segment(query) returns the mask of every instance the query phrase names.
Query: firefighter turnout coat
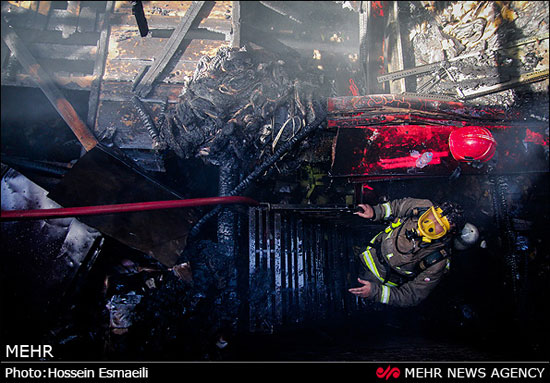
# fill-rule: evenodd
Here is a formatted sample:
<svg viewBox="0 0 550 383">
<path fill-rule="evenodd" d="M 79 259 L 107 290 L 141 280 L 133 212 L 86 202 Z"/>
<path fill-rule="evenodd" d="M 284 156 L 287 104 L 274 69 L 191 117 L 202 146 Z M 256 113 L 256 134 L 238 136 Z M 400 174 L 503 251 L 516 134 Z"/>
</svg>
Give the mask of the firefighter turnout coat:
<svg viewBox="0 0 550 383">
<path fill-rule="evenodd" d="M 418 210 L 422 211 L 434 205 L 431 201 L 424 199 L 404 198 L 373 206 L 374 214 L 373 221 L 389 221 L 389 226 L 373 238 L 365 251 L 359 254 L 360 261 L 364 268 L 361 278 L 371 282 L 371 291 L 366 299 L 394 306 L 405 307 L 416 305 L 426 298 L 433 289 L 437 286 L 450 264 L 449 258 L 445 258 L 424 269 L 420 267 L 422 259 L 436 252 L 440 252 L 445 255 L 447 250 L 450 234 L 445 235 L 441 239 L 428 244 L 423 244 L 419 238 L 408 238 L 406 230 L 412 230 L 417 228 L 419 216 Z"/>
</svg>

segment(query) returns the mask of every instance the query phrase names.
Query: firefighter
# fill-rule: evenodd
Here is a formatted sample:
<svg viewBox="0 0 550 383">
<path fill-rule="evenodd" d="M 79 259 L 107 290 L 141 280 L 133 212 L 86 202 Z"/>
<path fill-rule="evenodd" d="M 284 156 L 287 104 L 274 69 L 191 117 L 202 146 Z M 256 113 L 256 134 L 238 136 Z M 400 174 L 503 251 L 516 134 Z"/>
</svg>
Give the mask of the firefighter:
<svg viewBox="0 0 550 383">
<path fill-rule="evenodd" d="M 388 225 L 386 229 L 375 236 L 364 251 L 358 255 L 363 269 L 358 279 L 359 287 L 349 289 L 350 293 L 372 301 L 399 307 L 415 306 L 425 299 L 438 284 L 450 265 L 451 241 L 456 234 L 461 232 L 465 224 L 462 209 L 456 204 L 449 202 L 435 205 L 429 200 L 424 199 L 404 198 L 372 206 L 365 204 L 359 204 L 360 210 L 354 213 L 363 218 L 378 222 L 386 221 Z"/>
</svg>

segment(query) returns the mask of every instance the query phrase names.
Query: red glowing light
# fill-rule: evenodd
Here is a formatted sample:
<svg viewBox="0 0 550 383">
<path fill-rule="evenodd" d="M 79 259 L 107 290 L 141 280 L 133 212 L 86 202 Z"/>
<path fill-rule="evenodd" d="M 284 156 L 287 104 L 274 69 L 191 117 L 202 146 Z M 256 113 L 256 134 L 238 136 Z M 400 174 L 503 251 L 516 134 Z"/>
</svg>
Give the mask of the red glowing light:
<svg viewBox="0 0 550 383">
<path fill-rule="evenodd" d="M 549 145 L 549 141 L 548 137 L 544 138 L 542 134 L 535 132 L 531 131 L 530 129 L 526 129 L 526 136 L 524 140 L 525 142 L 529 142 L 540 145 L 544 146 L 548 146 Z"/>
<path fill-rule="evenodd" d="M 375 16 L 379 16 L 383 17 L 384 15 L 384 9 L 383 11 L 384 6 L 383 1 L 372 1 L 372 7 L 373 13 Z"/>
<path fill-rule="evenodd" d="M 349 80 L 350 86 L 350 91 L 353 96 L 358 96 L 359 94 L 358 89 L 353 79 L 350 78 Z"/>
<path fill-rule="evenodd" d="M 375 190 L 367 184 L 363 184 L 363 188 L 365 188 L 369 190 Z"/>
</svg>

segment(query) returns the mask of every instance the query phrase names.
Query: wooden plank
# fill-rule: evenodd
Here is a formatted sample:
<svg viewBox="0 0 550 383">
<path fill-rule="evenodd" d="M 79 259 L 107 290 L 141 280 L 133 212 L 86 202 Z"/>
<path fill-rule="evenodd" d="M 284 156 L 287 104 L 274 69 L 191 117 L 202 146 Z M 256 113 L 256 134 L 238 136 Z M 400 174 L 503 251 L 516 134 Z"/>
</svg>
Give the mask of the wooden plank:
<svg viewBox="0 0 550 383">
<path fill-rule="evenodd" d="M 211 31 L 203 28 L 197 28 L 195 29 L 191 29 L 186 36 L 186 40 L 200 39 L 202 40 L 228 41 L 225 34 L 220 33 Z M 150 32 L 151 37 L 156 38 L 170 38 L 174 30 L 172 29 L 151 29 Z"/>
<path fill-rule="evenodd" d="M 133 95 L 132 86 L 133 85 L 131 81 L 120 82 L 118 81 L 108 81 L 104 80 L 102 83 L 102 87 L 100 97 L 100 101 L 113 101 L 126 102 L 130 100 Z M 169 103 L 178 103 L 178 98 L 181 93 L 182 88 L 181 84 L 171 84 L 161 83 L 152 91 L 148 98 L 140 100 L 146 103 L 152 102 L 162 104 L 167 98 Z"/>
<path fill-rule="evenodd" d="M 226 20 L 230 22 L 230 20 L 232 13 L 232 9 L 234 5 L 234 1 L 216 1 L 213 7 L 208 16 L 208 19 L 212 20 L 215 19 L 222 20 Z"/>
<path fill-rule="evenodd" d="M 193 3 L 186 13 L 183 19 L 174 32 L 166 44 L 163 50 L 152 66 L 135 88 L 136 93 L 142 97 L 146 97 L 152 89 L 154 82 L 160 80 L 166 69 L 173 62 L 179 58 L 178 51 L 182 51 L 185 36 L 189 30 L 205 4 L 205 1 L 199 1 Z"/>
<path fill-rule="evenodd" d="M 159 57 L 170 38 L 162 37 L 153 37 L 141 38 L 136 28 L 131 28 L 124 26 L 112 26 L 109 44 L 109 51 L 108 60 L 135 59 L 147 60 L 152 62 L 155 57 Z M 227 46 L 228 42 L 219 39 L 208 41 L 209 39 L 201 38 L 201 33 L 198 29 L 193 31 L 189 31 L 188 35 L 189 39 L 185 39 L 188 44 L 186 50 L 182 55 L 181 60 L 198 60 L 201 55 L 207 54 L 209 55 L 215 50 L 222 46 Z M 197 40 L 201 40 L 200 44 L 204 44 L 204 49 L 189 41 L 190 39 Z M 190 49 L 192 53 L 188 54 L 186 53 Z M 202 52 L 197 58 L 197 52 Z"/>
<path fill-rule="evenodd" d="M 363 70 L 365 89 L 366 94 L 384 93 L 383 86 L 376 81 L 376 76 L 382 63 L 379 62 L 379 57 L 383 56 L 384 52 L 384 33 L 388 18 L 387 11 L 388 2 L 381 2 L 385 12 L 379 14 L 372 9 L 374 2 L 362 2 L 359 17 L 360 41 L 359 59 Z"/>
<path fill-rule="evenodd" d="M 132 82 L 140 73 L 140 72 L 145 65 L 149 65 L 153 62 L 142 60 L 134 60 L 130 59 L 126 60 L 122 59 L 120 60 L 109 60 L 106 62 L 104 75 L 103 77 L 104 81 L 109 81 Z"/>
<path fill-rule="evenodd" d="M 370 59 L 369 55 L 370 49 L 370 40 L 368 37 L 370 27 L 369 23 L 371 8 L 371 1 L 360 2 L 359 21 L 359 58 L 363 75 L 365 87 L 367 94 L 370 92 L 372 80 L 372 75 L 369 75 L 368 66 Z"/>
<path fill-rule="evenodd" d="M 42 13 L 38 13 L 35 15 L 34 22 L 34 28 L 32 29 L 38 30 L 42 32 L 46 31 L 49 19 L 49 17 L 46 13 L 46 15 L 40 14 Z M 49 8 L 48 11 L 49 13 Z"/>
<path fill-rule="evenodd" d="M 15 28 L 17 33 L 22 40 L 27 43 L 48 43 L 70 45 L 87 45 L 96 46 L 100 35 L 98 32 L 78 33 L 78 32 L 65 39 L 62 36 L 61 31 L 43 31 Z"/>
<path fill-rule="evenodd" d="M 147 17 L 148 24 L 151 29 L 176 29 L 180 23 L 181 17 L 169 16 L 152 15 Z M 231 31 L 231 23 L 229 20 L 225 20 L 206 18 L 201 21 L 201 22 L 197 27 L 224 34 L 225 36 L 229 36 Z M 112 21 L 111 25 L 130 26 L 137 28 L 134 16 L 123 14 L 114 14 L 112 17 Z"/>
<path fill-rule="evenodd" d="M 55 44 L 39 43 L 33 43 L 28 45 L 28 48 L 33 55 L 38 58 L 62 59 L 69 60 L 87 60 L 94 61 L 97 53 L 97 47 L 89 45 L 88 46 Z"/>
<path fill-rule="evenodd" d="M 157 57 L 169 38 L 141 38 L 137 29 L 125 26 L 112 26 L 110 35 L 108 56 L 105 70 L 104 79 L 120 81 L 134 81 L 144 67 L 153 65 L 153 57 Z M 191 76 L 195 70 L 198 60 L 204 55 L 214 56 L 220 47 L 229 45 L 226 40 L 206 40 L 198 39 L 191 41 L 186 41 L 187 47 L 178 61 L 160 83 L 166 82 L 183 83 L 186 76 Z M 190 31 L 189 37 L 198 36 Z"/>
<path fill-rule="evenodd" d="M 241 37 L 240 33 L 241 27 L 241 8 L 240 1 L 233 1 L 231 21 L 231 27 L 232 25 L 230 43 L 231 47 L 236 48 L 240 48 L 241 44 Z"/>
<path fill-rule="evenodd" d="M 142 38 L 139 34 L 137 26 L 130 27 L 124 26 L 111 26 L 111 30 L 109 44 L 108 60 L 131 58 L 146 59 L 152 62 L 154 58 L 168 39 L 166 38 Z"/>
<path fill-rule="evenodd" d="M 67 1 L 67 12 L 72 14 L 77 17 L 78 17 L 80 13 L 80 1 Z"/>
<path fill-rule="evenodd" d="M 17 6 L 22 8 L 31 10 L 32 8 L 33 2 L 31 1 L 9 1 L 9 3 L 11 3 Z"/>
<path fill-rule="evenodd" d="M 156 2 L 146 2 L 143 4 L 145 13 L 148 23 L 151 28 L 162 28 L 175 29 L 180 23 L 182 17 L 184 17 L 192 2 L 188 1 L 184 2 L 176 2 L 172 1 Z M 232 5 L 232 1 L 216 1 L 209 13 L 207 18 L 202 19 L 198 27 L 204 28 L 223 33 L 229 32 L 231 27 L 230 21 Z M 124 25 L 136 27 L 135 17 L 131 13 L 131 4 L 117 1 L 117 8 L 112 19 L 111 25 Z"/>
<path fill-rule="evenodd" d="M 96 21 L 95 30 L 95 31 L 100 32 L 103 30 L 103 26 L 105 17 L 105 14 L 102 12 L 98 12 Z M 112 13 L 109 18 L 109 24 L 112 25 Z"/>
<path fill-rule="evenodd" d="M 42 91 L 67 124 L 71 129 L 85 149 L 89 151 L 97 145 L 97 141 L 92 133 L 80 118 L 72 106 L 63 95 L 49 74 L 44 71 L 22 42 L 18 37 L 13 29 L 2 19 L 2 37 L 8 46 L 28 73 L 32 75 Z"/>
<path fill-rule="evenodd" d="M 149 39 L 150 43 L 143 42 L 144 45 L 154 45 L 151 49 L 152 54 L 147 56 L 149 58 L 139 58 L 132 55 L 142 55 L 145 49 L 134 50 L 118 49 L 109 49 L 109 58 L 106 64 L 104 79 L 108 80 L 123 81 L 133 81 L 145 65 L 152 65 L 153 61 L 154 53 L 162 47 L 160 43 L 155 46 L 154 41 L 159 39 Z M 157 84 L 166 83 L 178 83 L 183 84 L 185 81 L 185 76 L 192 76 L 201 57 L 206 55 L 211 57 L 215 55 L 222 46 L 228 46 L 228 42 L 224 41 L 196 40 L 190 41 L 183 55 L 175 65 L 174 68 Z M 125 47 L 132 45 L 122 45 Z"/>
<path fill-rule="evenodd" d="M 88 61 L 78 60 L 52 59 L 47 58 L 40 58 L 39 61 L 40 63 L 47 72 L 57 76 L 68 76 L 70 75 L 78 77 L 83 76 L 93 75 L 94 64 L 94 60 L 86 60 Z"/>
<path fill-rule="evenodd" d="M 88 7 L 82 7 L 78 20 L 77 31 L 81 33 L 94 32 L 97 14 L 97 12 L 95 9 Z"/>
<path fill-rule="evenodd" d="M 405 69 L 404 67 L 403 54 L 403 50 L 399 20 L 399 6 L 398 1 L 392 1 L 389 7 L 388 24 L 386 30 L 385 46 L 386 48 L 384 52 L 386 53 L 387 72 L 389 73 Z M 400 94 L 406 92 L 405 78 L 400 79 L 389 82 L 389 93 L 396 94 Z"/>
<path fill-rule="evenodd" d="M 90 91 L 92 82 L 94 78 L 92 75 L 82 75 L 53 73 L 52 77 L 56 86 L 66 89 L 84 91 Z M 38 87 L 33 77 L 30 75 L 22 73 L 18 73 L 11 77 L 6 77 L 3 73 L 1 81 L 3 86 L 30 87 L 34 88 Z"/>
<path fill-rule="evenodd" d="M 72 34 L 76 32 L 77 25 L 78 21 L 78 17 L 74 14 L 66 10 L 56 9 L 52 9 L 50 13 L 50 18 L 47 27 L 48 30 L 57 30 L 62 32 L 63 38 L 67 38 Z"/>
<path fill-rule="evenodd" d="M 132 5 L 131 2 L 121 1 L 116 1 L 114 5 L 113 14 L 120 13 L 131 14 L 132 9 Z"/>
<path fill-rule="evenodd" d="M 39 2 L 37 1 L 31 1 L 30 4 L 31 2 L 29 9 L 36 13 L 37 13 L 38 9 Z"/>
<path fill-rule="evenodd" d="M 87 125 L 95 131 L 96 127 L 96 122 L 98 107 L 100 88 L 101 83 L 105 69 L 105 63 L 107 58 L 110 30 L 110 15 L 114 7 L 114 1 L 108 1 L 105 8 L 103 29 L 101 31 L 97 47 L 97 53 L 93 72 L 94 78 L 93 83 L 92 81 L 88 107 Z"/>
<path fill-rule="evenodd" d="M 51 2 L 52 1 L 39 1 L 38 9 L 38 13 L 44 16 L 48 16 L 49 12 L 50 12 Z"/>
<path fill-rule="evenodd" d="M 158 16 L 165 17 L 172 17 L 179 19 L 185 15 L 193 1 L 148 1 L 143 3 L 144 11 L 148 21 L 150 17 Z M 209 19 L 229 19 L 233 1 L 215 1 L 209 15 Z M 115 14 L 121 14 L 132 15 L 132 9 L 131 2 L 117 2 L 114 11 Z"/>
</svg>

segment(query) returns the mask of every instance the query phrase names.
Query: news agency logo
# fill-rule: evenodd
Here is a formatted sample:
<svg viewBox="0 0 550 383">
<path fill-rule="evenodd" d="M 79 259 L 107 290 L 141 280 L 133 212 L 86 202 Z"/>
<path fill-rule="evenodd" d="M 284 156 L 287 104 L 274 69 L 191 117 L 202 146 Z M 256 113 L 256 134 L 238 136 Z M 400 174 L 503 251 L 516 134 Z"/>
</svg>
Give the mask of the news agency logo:
<svg viewBox="0 0 550 383">
<path fill-rule="evenodd" d="M 397 378 L 399 377 L 401 373 L 399 369 L 400 368 L 395 367 L 391 368 L 391 367 L 389 364 L 385 371 L 383 367 L 379 367 L 376 371 L 376 376 L 381 379 L 384 378 L 387 380 L 391 377 L 393 378 Z"/>
</svg>

